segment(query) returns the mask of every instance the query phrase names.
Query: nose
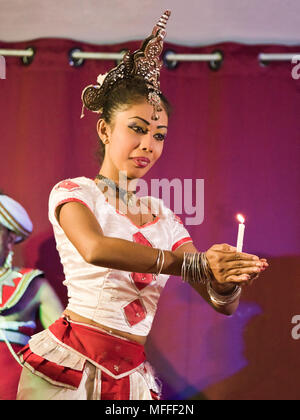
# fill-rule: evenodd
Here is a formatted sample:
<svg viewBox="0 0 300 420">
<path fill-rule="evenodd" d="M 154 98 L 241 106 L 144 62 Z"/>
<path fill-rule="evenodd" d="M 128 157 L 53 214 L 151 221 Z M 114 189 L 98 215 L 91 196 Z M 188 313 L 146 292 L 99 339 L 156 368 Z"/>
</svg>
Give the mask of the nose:
<svg viewBox="0 0 300 420">
<path fill-rule="evenodd" d="M 146 135 L 142 136 L 141 143 L 140 142 L 140 147 L 143 151 L 144 150 L 148 151 L 152 153 L 153 152 L 154 142 L 155 139 L 153 137 L 151 133 L 147 133 Z"/>
</svg>

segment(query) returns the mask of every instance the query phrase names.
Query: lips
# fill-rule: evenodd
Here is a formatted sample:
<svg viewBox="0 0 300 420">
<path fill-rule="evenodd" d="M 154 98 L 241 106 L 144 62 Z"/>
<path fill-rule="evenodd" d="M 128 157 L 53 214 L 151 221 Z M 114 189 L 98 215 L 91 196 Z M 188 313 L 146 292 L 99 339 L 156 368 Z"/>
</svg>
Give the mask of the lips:
<svg viewBox="0 0 300 420">
<path fill-rule="evenodd" d="M 136 164 L 136 165 L 140 167 L 144 167 L 149 166 L 147 165 L 151 162 L 150 161 L 148 158 L 142 157 L 135 157 L 137 158 L 132 158 L 132 159 Z"/>
</svg>

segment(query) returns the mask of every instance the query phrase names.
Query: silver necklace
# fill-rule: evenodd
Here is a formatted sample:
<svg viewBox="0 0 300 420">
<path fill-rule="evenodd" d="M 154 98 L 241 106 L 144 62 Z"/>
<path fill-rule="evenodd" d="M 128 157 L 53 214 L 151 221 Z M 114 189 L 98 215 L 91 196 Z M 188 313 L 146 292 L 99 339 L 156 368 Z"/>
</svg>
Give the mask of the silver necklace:
<svg viewBox="0 0 300 420">
<path fill-rule="evenodd" d="M 133 205 L 135 204 L 137 200 L 136 195 L 136 190 L 134 191 L 128 191 L 120 187 L 112 180 L 100 174 L 98 174 L 97 176 L 96 174 L 96 179 L 102 180 L 107 185 L 116 190 L 119 194 L 119 196 L 126 205 Z M 142 226 L 142 216 L 141 212 L 139 212 L 140 216 L 140 226 Z"/>
<path fill-rule="evenodd" d="M 120 187 L 112 180 L 100 174 L 98 174 L 95 178 L 103 181 L 109 186 L 113 189 L 114 189 L 118 192 L 119 196 L 126 205 L 133 205 L 136 201 L 136 190 L 134 191 L 128 191 Z"/>
</svg>

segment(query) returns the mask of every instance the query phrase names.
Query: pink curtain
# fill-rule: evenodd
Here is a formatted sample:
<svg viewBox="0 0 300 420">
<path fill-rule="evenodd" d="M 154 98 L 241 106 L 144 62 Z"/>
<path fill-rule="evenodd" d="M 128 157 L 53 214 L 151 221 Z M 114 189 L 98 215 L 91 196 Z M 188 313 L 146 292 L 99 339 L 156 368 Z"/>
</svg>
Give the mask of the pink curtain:
<svg viewBox="0 0 300 420">
<path fill-rule="evenodd" d="M 220 49 L 224 55 L 224 62 L 218 71 L 211 70 L 207 63 L 183 62 L 172 70 L 164 68 L 161 74 L 161 87 L 175 107 L 162 158 L 145 179 L 192 179 L 194 188 L 196 179 L 204 179 L 204 222 L 196 226 L 187 226 L 199 250 L 205 250 L 215 243 L 236 243 L 237 230 L 236 213 L 242 212 L 246 217 L 244 251 L 268 258 L 271 267 L 254 285 L 244 291 L 239 310 L 233 317 L 227 318 L 216 313 L 188 286 L 175 277 L 171 277 L 162 295 L 158 311 L 147 346 L 149 357 L 164 385 L 164 398 L 172 399 L 299 399 L 300 393 L 298 383 L 300 368 L 298 361 L 299 343 L 292 338 L 292 318 L 299 313 L 299 258 L 300 250 L 299 225 L 300 197 L 299 193 L 300 127 L 299 119 L 300 81 L 292 77 L 293 64 L 289 62 L 273 63 L 266 66 L 260 65 L 257 58 L 260 52 L 289 53 L 299 52 L 299 46 L 259 45 L 253 46 L 234 43 L 225 43 L 207 47 L 191 48 L 167 44 L 165 48 L 180 53 L 209 53 Z M 47 214 L 48 196 L 53 185 L 61 179 L 78 176 L 94 177 L 100 168 L 94 155 L 97 148 L 96 115 L 88 112 L 81 121 L 81 90 L 88 84 L 96 82 L 96 76 L 114 66 L 115 62 L 90 60 L 78 68 L 68 65 L 68 52 L 76 46 L 84 51 L 119 52 L 125 48 L 136 49 L 140 42 L 112 45 L 93 45 L 62 39 L 40 39 L 30 42 L 0 43 L 0 48 L 23 49 L 33 45 L 37 54 L 30 65 L 24 67 L 19 58 L 6 58 L 6 79 L 0 79 L 1 188 L 9 195 L 21 202 L 31 215 L 35 228 L 32 237 L 16 249 L 15 264 L 41 268 L 66 304 L 66 290 L 62 285 L 63 275 Z M 185 213 L 179 215 L 185 223 Z"/>
</svg>

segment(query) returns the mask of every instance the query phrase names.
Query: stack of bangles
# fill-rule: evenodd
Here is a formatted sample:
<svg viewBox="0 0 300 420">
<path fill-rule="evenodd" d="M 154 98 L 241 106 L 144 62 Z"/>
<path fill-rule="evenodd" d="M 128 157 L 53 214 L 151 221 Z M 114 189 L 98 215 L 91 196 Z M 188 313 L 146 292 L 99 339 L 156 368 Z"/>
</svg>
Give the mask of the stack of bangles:
<svg viewBox="0 0 300 420">
<path fill-rule="evenodd" d="M 211 283 L 214 278 L 214 276 L 210 268 L 205 252 L 195 253 L 190 253 L 184 252 L 184 258 L 181 270 L 182 281 L 190 283 L 200 283 L 206 285 L 207 291 L 212 303 L 221 306 L 227 305 L 235 301 L 241 294 L 242 287 L 237 284 L 229 294 L 218 294 L 213 288 Z M 164 263 L 164 251 L 160 249 L 156 263 L 157 269 L 156 276 L 159 276 L 162 270 Z"/>
</svg>

